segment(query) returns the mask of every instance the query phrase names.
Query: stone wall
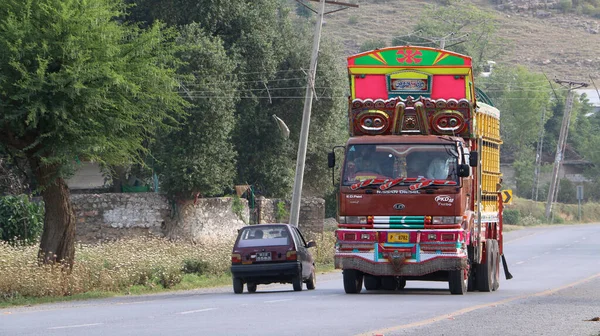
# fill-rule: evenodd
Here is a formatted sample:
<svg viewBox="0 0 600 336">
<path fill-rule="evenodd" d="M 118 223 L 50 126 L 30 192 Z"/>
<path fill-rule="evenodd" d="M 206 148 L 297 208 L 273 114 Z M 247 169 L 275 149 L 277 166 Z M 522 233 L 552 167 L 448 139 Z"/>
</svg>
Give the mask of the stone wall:
<svg viewBox="0 0 600 336">
<path fill-rule="evenodd" d="M 184 239 L 199 242 L 200 239 L 209 236 L 215 238 L 222 236 L 232 237 L 237 235 L 237 230 L 249 223 L 249 209 L 246 199 L 225 198 L 208 198 L 198 199 L 196 203 L 192 201 L 181 203 L 177 205 L 177 214 L 178 218 L 174 218 L 166 222 L 165 231 L 165 236 L 175 239 Z"/>
<path fill-rule="evenodd" d="M 106 193 L 104 194 L 79 194 L 71 196 L 77 220 L 76 233 L 76 239 L 82 242 L 91 243 L 143 235 L 158 236 L 163 236 L 164 221 L 169 218 L 170 210 L 165 198 L 158 194 L 152 193 L 138 193 L 134 194 L 120 193 Z"/>
<path fill-rule="evenodd" d="M 80 194 L 71 196 L 77 218 L 76 239 L 81 242 L 94 243 L 103 241 L 142 236 L 165 237 L 195 241 L 201 237 L 225 234 L 231 235 L 248 222 L 248 209 L 246 200 L 235 200 L 231 198 L 214 198 L 200 199 L 195 203 L 171 204 L 163 195 L 155 193 L 106 193 L 104 194 Z M 239 203 L 234 206 L 235 201 Z"/>
<path fill-rule="evenodd" d="M 299 228 L 303 231 L 317 233 L 323 232 L 325 212 L 325 200 L 320 198 L 303 198 L 300 206 L 299 223 Z M 278 199 L 267 199 L 263 197 L 258 197 L 256 201 L 258 209 L 258 223 L 262 224 L 267 223 L 289 223 L 289 216 L 291 204 L 290 201 Z"/>
<path fill-rule="evenodd" d="M 238 229 L 250 223 L 250 211 L 246 200 L 228 197 L 218 198 L 201 198 L 195 201 L 172 203 L 162 194 L 151 193 L 124 193 L 78 194 L 71 196 L 77 219 L 76 236 L 77 242 L 94 243 L 111 240 L 144 236 L 166 237 L 197 242 L 202 238 L 235 235 Z M 306 232 L 319 233 L 323 231 L 325 208 L 325 200 L 317 198 L 305 198 L 301 202 L 299 227 Z M 256 203 L 259 223 L 289 223 L 290 201 L 259 197 Z"/>
</svg>

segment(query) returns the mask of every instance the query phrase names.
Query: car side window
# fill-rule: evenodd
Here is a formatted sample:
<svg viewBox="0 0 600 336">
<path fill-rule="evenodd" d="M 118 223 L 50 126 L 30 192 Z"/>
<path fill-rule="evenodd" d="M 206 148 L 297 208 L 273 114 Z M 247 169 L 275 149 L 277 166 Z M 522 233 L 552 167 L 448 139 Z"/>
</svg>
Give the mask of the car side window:
<svg viewBox="0 0 600 336">
<path fill-rule="evenodd" d="M 297 240 L 300 244 L 301 246 L 305 247 L 307 245 L 305 240 L 301 233 L 300 232 L 298 228 L 294 228 L 293 231 L 295 235 Z"/>
</svg>

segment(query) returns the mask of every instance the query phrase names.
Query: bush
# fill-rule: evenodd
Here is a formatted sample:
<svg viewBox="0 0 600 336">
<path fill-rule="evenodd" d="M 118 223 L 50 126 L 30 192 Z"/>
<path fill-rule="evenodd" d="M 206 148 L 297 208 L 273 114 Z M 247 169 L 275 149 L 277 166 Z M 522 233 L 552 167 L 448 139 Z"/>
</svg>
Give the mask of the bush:
<svg viewBox="0 0 600 336">
<path fill-rule="evenodd" d="M 184 259 L 183 273 L 188 274 L 194 274 L 201 275 L 206 274 L 209 269 L 210 266 L 208 262 L 198 259 L 186 259 L 185 261 Z"/>
<path fill-rule="evenodd" d="M 0 197 L 0 239 L 11 244 L 23 243 L 27 245 L 33 244 L 37 242 L 42 231 L 43 227 L 44 209 L 43 204 L 39 204 L 31 201 L 27 195 L 21 195 L 17 196 L 8 196 Z"/>
<path fill-rule="evenodd" d="M 507 209 L 503 211 L 503 223 L 506 224 L 512 224 L 514 225 L 519 224 L 520 217 L 520 213 L 519 210 L 515 210 Z"/>
</svg>

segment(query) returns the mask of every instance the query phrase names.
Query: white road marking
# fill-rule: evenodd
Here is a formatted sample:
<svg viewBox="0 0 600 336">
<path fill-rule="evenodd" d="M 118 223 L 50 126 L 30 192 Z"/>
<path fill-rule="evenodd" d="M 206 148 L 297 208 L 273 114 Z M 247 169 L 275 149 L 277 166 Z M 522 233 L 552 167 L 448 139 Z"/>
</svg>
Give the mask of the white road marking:
<svg viewBox="0 0 600 336">
<path fill-rule="evenodd" d="M 519 265 L 517 264 L 522 264 L 526 262 L 524 261 L 520 261 L 515 264 Z"/>
<path fill-rule="evenodd" d="M 274 300 L 264 301 L 264 303 L 272 303 L 281 302 L 290 301 L 293 299 L 281 299 L 277 300 Z"/>
<path fill-rule="evenodd" d="M 551 252 L 544 252 L 544 254 L 549 254 Z"/>
<path fill-rule="evenodd" d="M 207 308 L 203 309 L 189 311 L 186 311 L 178 313 L 179 314 L 183 315 L 188 314 L 203 312 L 208 311 L 215 310 L 218 308 Z"/>
<path fill-rule="evenodd" d="M 562 250 L 564 248 L 558 248 L 555 250 Z"/>
<path fill-rule="evenodd" d="M 93 324 L 89 324 L 73 325 L 65 326 L 49 327 L 48 330 L 62 329 L 75 328 L 87 327 L 100 325 L 103 323 L 91 323 Z"/>
<path fill-rule="evenodd" d="M 531 257 L 531 259 L 535 259 L 540 257 L 538 256 L 535 256 Z"/>
</svg>

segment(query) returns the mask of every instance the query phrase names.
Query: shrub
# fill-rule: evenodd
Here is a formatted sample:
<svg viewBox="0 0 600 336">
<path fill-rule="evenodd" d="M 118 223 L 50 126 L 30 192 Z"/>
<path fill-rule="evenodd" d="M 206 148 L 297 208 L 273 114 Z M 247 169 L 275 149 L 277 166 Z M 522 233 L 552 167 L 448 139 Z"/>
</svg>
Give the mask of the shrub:
<svg viewBox="0 0 600 336">
<path fill-rule="evenodd" d="M 182 271 L 187 274 L 193 274 L 202 275 L 206 273 L 210 266 L 208 262 L 198 259 L 187 259 L 185 260 L 184 261 L 184 265 Z"/>
<path fill-rule="evenodd" d="M 529 226 L 540 225 L 542 222 L 537 218 L 533 216 L 529 215 L 527 216 L 525 216 L 520 222 L 521 225 L 525 226 Z"/>
<path fill-rule="evenodd" d="M 8 196 L 0 197 L 0 239 L 8 242 L 14 245 L 19 242 L 26 244 L 34 244 L 38 240 L 43 228 L 44 209 L 43 204 L 39 204 L 31 201 L 27 195 L 21 195 L 17 196 Z"/>
<path fill-rule="evenodd" d="M 514 225 L 519 224 L 520 217 L 520 213 L 519 210 L 514 209 L 507 209 L 503 211 L 503 223 L 508 224 L 512 224 Z"/>
</svg>

